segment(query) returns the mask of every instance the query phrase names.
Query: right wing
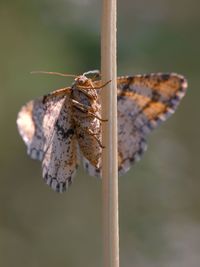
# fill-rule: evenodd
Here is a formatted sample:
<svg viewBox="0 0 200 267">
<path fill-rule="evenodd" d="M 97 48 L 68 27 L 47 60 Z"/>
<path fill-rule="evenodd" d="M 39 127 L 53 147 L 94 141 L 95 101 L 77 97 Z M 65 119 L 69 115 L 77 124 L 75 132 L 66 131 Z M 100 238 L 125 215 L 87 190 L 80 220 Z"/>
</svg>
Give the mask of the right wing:
<svg viewBox="0 0 200 267">
<path fill-rule="evenodd" d="M 32 159 L 42 160 L 45 152 L 48 146 L 53 133 L 55 123 L 58 118 L 60 111 L 65 100 L 66 96 L 60 95 L 61 96 L 49 97 L 42 97 L 38 99 L 29 102 L 21 108 L 20 112 L 18 113 L 17 124 L 19 132 L 23 140 L 27 146 L 27 152 Z"/>
<path fill-rule="evenodd" d="M 187 82 L 183 76 L 173 73 L 166 74 L 162 73 L 152 73 L 154 74 L 145 75 L 125 76 L 117 78 L 118 98 L 118 167 L 119 174 L 123 174 L 129 170 L 132 164 L 139 160 L 146 148 L 146 138 L 149 132 L 155 128 L 173 114 L 184 96 L 187 88 Z M 99 168 L 93 167 L 87 159 L 83 158 L 83 163 L 84 167 L 91 176 L 101 176 L 101 163 Z M 101 80 L 94 83 L 97 87 L 101 84 Z"/>
</svg>

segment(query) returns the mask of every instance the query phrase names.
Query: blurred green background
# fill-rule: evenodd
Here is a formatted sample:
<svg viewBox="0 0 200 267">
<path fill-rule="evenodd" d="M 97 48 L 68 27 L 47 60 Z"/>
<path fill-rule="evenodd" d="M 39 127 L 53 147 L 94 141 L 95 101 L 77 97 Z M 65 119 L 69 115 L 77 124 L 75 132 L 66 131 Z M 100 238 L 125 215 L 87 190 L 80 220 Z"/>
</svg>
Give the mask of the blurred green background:
<svg viewBox="0 0 200 267">
<path fill-rule="evenodd" d="M 28 0 L 0 0 L 0 128 L 0 265 L 5 267 L 66 266 L 74 267 L 81 266 L 102 266 L 101 209 L 101 181 L 89 176 L 80 168 L 72 186 L 67 193 L 60 195 L 53 192 L 42 180 L 40 163 L 32 160 L 26 155 L 26 149 L 16 129 L 16 115 L 21 106 L 29 100 L 61 87 L 71 84 L 72 80 L 59 77 L 40 75 L 30 75 L 30 71 L 35 70 L 57 71 L 77 74 L 100 67 L 100 31 L 101 1 L 93 0 Z M 121 267 L 171 266 L 184 267 L 200 267 L 200 179 L 199 170 L 200 132 L 199 91 L 200 77 L 200 2 L 193 0 L 134 0 L 118 1 L 118 75 L 155 72 L 177 72 L 186 76 L 189 82 L 189 90 L 176 114 L 158 129 L 153 132 L 149 139 L 149 148 L 142 161 L 133 167 L 129 173 L 119 179 L 120 233 L 120 245 Z"/>
</svg>

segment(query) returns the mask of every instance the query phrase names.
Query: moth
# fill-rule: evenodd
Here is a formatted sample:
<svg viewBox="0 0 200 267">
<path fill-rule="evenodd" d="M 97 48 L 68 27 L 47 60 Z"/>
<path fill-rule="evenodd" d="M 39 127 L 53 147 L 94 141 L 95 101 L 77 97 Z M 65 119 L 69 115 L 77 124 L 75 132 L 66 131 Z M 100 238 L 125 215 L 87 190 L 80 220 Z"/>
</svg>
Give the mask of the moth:
<svg viewBox="0 0 200 267">
<path fill-rule="evenodd" d="M 101 158 L 103 146 L 102 145 L 102 132 L 101 127 L 104 121 L 101 117 L 100 90 L 105 86 L 100 79 L 97 71 L 90 71 L 76 77 L 72 86 L 56 90 L 44 96 L 29 102 L 19 110 L 17 121 L 18 130 L 27 147 L 27 151 L 31 158 L 42 161 L 42 175 L 45 181 L 53 190 L 62 193 L 71 184 L 77 168 L 82 160 L 84 167 L 91 176 L 101 176 L 101 171 L 102 165 Z M 152 74 L 128 76 L 122 76 L 117 78 L 118 120 L 118 170 L 120 175 L 128 171 L 133 163 L 139 160 L 141 156 L 146 149 L 146 139 L 149 132 L 150 132 L 174 113 L 181 100 L 185 94 L 187 86 L 187 82 L 184 77 L 175 73 L 152 73 Z"/>
</svg>

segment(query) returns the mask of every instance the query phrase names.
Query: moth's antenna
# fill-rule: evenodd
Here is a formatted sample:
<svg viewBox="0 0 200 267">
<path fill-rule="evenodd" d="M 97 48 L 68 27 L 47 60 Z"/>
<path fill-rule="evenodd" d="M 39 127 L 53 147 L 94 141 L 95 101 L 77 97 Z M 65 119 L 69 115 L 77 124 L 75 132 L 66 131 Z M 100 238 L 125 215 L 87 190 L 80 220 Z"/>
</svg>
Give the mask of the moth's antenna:
<svg viewBox="0 0 200 267">
<path fill-rule="evenodd" d="M 47 74 L 60 76 L 65 77 L 72 77 L 76 78 L 78 76 L 76 75 L 70 74 L 66 74 L 57 72 L 53 72 L 41 71 L 32 71 L 31 74 Z"/>
<path fill-rule="evenodd" d="M 99 70 L 91 70 L 82 74 L 85 75 L 91 75 L 100 76 L 101 75 Z"/>
<path fill-rule="evenodd" d="M 101 77 L 101 74 L 99 70 L 93 70 L 83 73 L 84 76 L 91 75 L 92 75 L 94 76 L 90 79 L 93 81 L 97 78 Z"/>
</svg>

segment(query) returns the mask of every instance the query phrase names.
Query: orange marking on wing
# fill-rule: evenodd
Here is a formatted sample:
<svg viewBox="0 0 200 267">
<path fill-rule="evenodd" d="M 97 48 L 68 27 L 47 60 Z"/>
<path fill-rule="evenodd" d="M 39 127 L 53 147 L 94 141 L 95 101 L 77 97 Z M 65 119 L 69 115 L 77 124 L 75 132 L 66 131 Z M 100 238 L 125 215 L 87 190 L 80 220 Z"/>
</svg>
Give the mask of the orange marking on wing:
<svg viewBox="0 0 200 267">
<path fill-rule="evenodd" d="M 165 113 L 167 106 L 164 104 L 160 102 L 153 102 L 149 103 L 147 107 L 144 109 L 144 113 L 147 117 L 150 120 L 154 119 L 159 115 L 163 113 Z"/>
<path fill-rule="evenodd" d="M 150 81 L 149 86 L 152 87 L 155 91 L 159 91 L 161 95 L 168 97 L 170 97 L 169 98 L 174 96 L 176 92 L 180 89 L 180 80 L 177 79 L 177 77 L 171 77 L 171 79 L 166 81 L 154 81 L 151 83 Z"/>
<path fill-rule="evenodd" d="M 155 92 L 157 92 L 165 98 L 169 98 L 168 99 L 172 97 L 183 87 L 184 79 L 182 76 L 175 74 L 151 74 L 149 75 L 137 75 L 130 77 L 118 77 L 117 84 L 119 88 L 122 84 L 131 86 L 135 86 L 139 88 L 148 88 Z"/>
<path fill-rule="evenodd" d="M 150 101 L 150 98 L 146 96 L 140 95 L 136 93 L 128 92 L 126 92 L 121 95 L 126 96 L 130 99 L 136 102 L 139 107 L 142 108 Z"/>
<path fill-rule="evenodd" d="M 132 82 L 130 83 L 139 86 L 143 86 L 149 88 L 150 88 L 154 91 L 161 93 L 159 94 L 169 98 L 175 95 L 176 92 L 180 89 L 181 85 L 180 79 L 176 76 L 171 76 L 170 79 L 166 80 L 162 80 L 162 76 L 158 77 L 153 75 L 148 78 L 145 78 L 145 76 L 139 77 L 135 76 Z"/>
</svg>

